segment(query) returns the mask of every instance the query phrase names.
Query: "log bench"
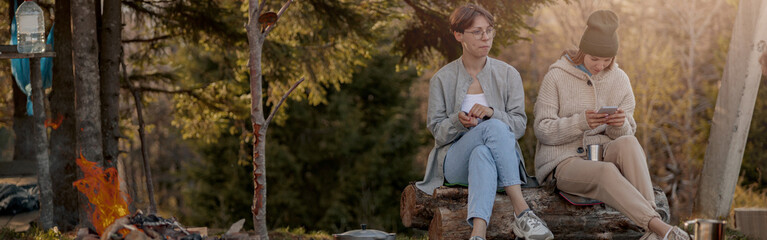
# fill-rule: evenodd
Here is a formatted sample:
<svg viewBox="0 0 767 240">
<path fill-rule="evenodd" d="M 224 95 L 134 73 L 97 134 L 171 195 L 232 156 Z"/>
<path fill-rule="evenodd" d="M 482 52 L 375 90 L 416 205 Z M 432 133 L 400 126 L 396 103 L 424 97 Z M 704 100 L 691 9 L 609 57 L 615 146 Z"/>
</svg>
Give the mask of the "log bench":
<svg viewBox="0 0 767 240">
<path fill-rule="evenodd" d="M 576 206 L 571 204 L 550 189 L 539 187 L 539 188 L 522 188 L 524 197 L 529 206 L 546 222 L 556 239 L 637 239 L 643 234 L 641 229 L 620 212 L 604 204 L 588 206 Z M 464 240 L 470 237 L 471 228 L 466 222 L 468 189 L 460 187 L 440 187 L 436 189 L 431 197 L 411 183 L 404 190 L 401 197 L 400 213 L 403 226 L 428 230 L 429 240 Z M 491 219 L 487 231 L 487 239 L 515 239 L 512 230 L 512 223 L 514 219 L 514 212 L 510 199 L 503 193 L 498 193 L 495 198 Z M 654 189 L 658 210 L 669 214 L 668 201 L 663 191 L 656 187 Z"/>
</svg>

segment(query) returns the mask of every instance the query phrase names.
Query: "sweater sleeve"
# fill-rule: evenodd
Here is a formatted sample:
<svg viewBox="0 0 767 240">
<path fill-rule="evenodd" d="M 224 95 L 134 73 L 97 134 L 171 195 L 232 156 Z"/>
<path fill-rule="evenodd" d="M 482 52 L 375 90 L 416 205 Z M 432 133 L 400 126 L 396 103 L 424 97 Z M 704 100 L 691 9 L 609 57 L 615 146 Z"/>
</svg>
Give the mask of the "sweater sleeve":
<svg viewBox="0 0 767 240">
<path fill-rule="evenodd" d="M 573 114 L 572 116 L 559 117 L 559 97 L 555 75 L 551 70 L 544 78 L 540 88 L 538 97 L 534 107 L 534 113 L 535 117 L 534 126 L 536 138 L 543 144 L 550 145 L 560 145 L 576 141 L 582 137 L 583 132 L 590 129 L 586 120 L 585 112 Z"/>
<path fill-rule="evenodd" d="M 453 141 L 458 137 L 460 133 L 469 130 L 460 123 L 458 117 L 458 112 L 448 115 L 446 107 L 446 101 L 453 101 L 453 99 L 446 99 L 442 82 L 436 74 L 430 81 L 427 117 L 427 126 L 433 135 L 438 146 L 443 146 Z"/>
<path fill-rule="evenodd" d="M 634 135 L 636 131 L 636 123 L 633 117 L 634 112 L 635 108 L 635 100 L 632 87 L 631 86 L 627 76 L 626 77 L 624 73 L 623 83 L 629 87 L 627 87 L 628 91 L 624 95 L 619 107 L 624 110 L 625 116 L 624 124 L 622 126 L 618 127 L 608 125 L 605 133 L 609 138 L 614 139 L 626 135 Z"/>
<path fill-rule="evenodd" d="M 525 111 L 525 104 L 524 89 L 519 72 L 513 68 L 509 67 L 507 71 L 506 78 L 505 80 L 507 84 L 506 94 L 508 94 L 503 111 L 496 110 L 493 114 L 493 118 L 497 118 L 507 124 L 511 129 L 517 139 L 520 139 L 525 133 L 527 122 L 527 117 Z"/>
</svg>

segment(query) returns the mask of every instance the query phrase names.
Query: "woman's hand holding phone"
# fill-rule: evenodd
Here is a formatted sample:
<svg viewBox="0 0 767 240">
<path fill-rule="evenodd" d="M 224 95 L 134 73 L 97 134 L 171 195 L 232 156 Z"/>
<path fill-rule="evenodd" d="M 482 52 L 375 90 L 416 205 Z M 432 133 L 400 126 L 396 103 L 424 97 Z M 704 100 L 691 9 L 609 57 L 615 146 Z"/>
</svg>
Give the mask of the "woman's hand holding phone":
<svg viewBox="0 0 767 240">
<path fill-rule="evenodd" d="M 585 113 L 587 122 L 590 128 L 593 129 L 603 124 L 607 124 L 611 126 L 620 127 L 624 125 L 625 119 L 625 114 L 623 110 L 618 107 L 614 112 L 609 114 L 603 112 L 609 112 L 602 109 L 599 111 L 587 110 Z"/>
<path fill-rule="evenodd" d="M 621 109 L 617 109 L 617 111 L 613 114 L 608 115 L 606 123 L 611 126 L 620 127 L 622 127 L 625 121 L 625 114 L 623 110 Z"/>
<path fill-rule="evenodd" d="M 602 113 L 597 113 L 596 111 L 592 110 L 586 110 L 585 112 L 586 118 L 588 125 L 591 129 L 593 129 L 607 122 L 607 118 L 608 114 Z"/>
</svg>

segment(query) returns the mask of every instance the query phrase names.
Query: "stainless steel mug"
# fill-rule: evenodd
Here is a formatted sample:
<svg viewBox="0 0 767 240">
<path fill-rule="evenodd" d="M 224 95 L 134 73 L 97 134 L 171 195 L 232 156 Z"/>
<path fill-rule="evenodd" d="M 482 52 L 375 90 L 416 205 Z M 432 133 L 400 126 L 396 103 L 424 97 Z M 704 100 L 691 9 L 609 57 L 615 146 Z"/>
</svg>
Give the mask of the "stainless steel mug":
<svg viewBox="0 0 767 240">
<path fill-rule="evenodd" d="M 588 145 L 587 148 L 588 160 L 595 161 L 602 161 L 602 146 L 598 144 L 591 144 L 593 145 Z"/>
<path fill-rule="evenodd" d="M 726 221 L 722 221 L 706 219 L 695 219 L 693 220 L 689 220 L 684 223 L 685 228 L 688 228 L 688 225 L 694 224 L 694 240 L 725 240 L 725 225 Z"/>
</svg>

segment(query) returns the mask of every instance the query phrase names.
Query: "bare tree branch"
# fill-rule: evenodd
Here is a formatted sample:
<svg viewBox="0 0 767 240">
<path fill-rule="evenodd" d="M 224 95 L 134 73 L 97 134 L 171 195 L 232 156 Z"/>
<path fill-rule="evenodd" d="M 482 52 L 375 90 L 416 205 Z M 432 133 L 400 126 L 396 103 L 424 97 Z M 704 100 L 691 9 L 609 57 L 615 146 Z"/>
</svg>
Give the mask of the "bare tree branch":
<svg viewBox="0 0 767 240">
<path fill-rule="evenodd" d="M 122 4 L 133 10 L 137 13 L 144 14 L 154 17 L 158 17 L 161 15 L 159 14 L 141 6 L 137 3 L 139 1 L 133 1 L 121 0 Z"/>
<path fill-rule="evenodd" d="M 292 2 L 292 0 L 287 0 L 283 6 L 281 8 L 277 14 L 277 19 L 274 24 L 271 25 L 267 27 L 263 34 L 264 37 L 267 36 L 276 25 L 279 20 L 279 19 L 281 16 Z"/>
<path fill-rule="evenodd" d="M 175 80 L 174 76 L 170 73 L 164 72 L 160 72 L 160 73 L 138 74 L 132 74 L 125 80 L 131 82 L 135 80 L 167 80 L 171 81 Z M 120 87 L 127 88 L 127 86 L 126 86 L 122 86 Z"/>
<path fill-rule="evenodd" d="M 263 11 L 264 13 L 264 9 L 266 5 L 267 0 L 261 0 L 259 4 L 259 6 L 256 10 L 256 15 L 254 16 L 260 16 Z"/>
<path fill-rule="evenodd" d="M 128 84 L 122 86 L 125 88 L 132 89 L 133 89 L 141 91 L 172 94 L 189 94 L 196 90 L 203 89 L 204 87 L 189 89 L 171 90 L 159 88 L 143 86 L 140 85 L 135 87 Z"/>
<path fill-rule="evenodd" d="M 162 35 L 164 36 L 159 36 L 151 38 L 143 39 L 139 38 L 133 39 L 128 39 L 122 40 L 122 43 L 137 43 L 154 42 L 171 38 L 171 36 L 169 35 Z"/>
<path fill-rule="evenodd" d="M 141 143 L 141 149 L 146 180 L 148 196 L 150 205 L 147 211 L 151 214 L 156 213 L 157 209 L 156 203 L 154 199 L 154 194 L 153 181 L 151 171 L 149 164 L 146 150 L 145 131 L 145 125 L 143 117 L 142 109 L 141 96 L 140 97 L 141 90 L 135 89 L 129 81 L 127 84 L 134 97 L 135 104 L 137 112 L 138 121 L 139 125 L 139 135 Z M 123 68 L 123 77 L 127 81 L 127 69 L 124 60 L 121 64 Z"/>
<path fill-rule="evenodd" d="M 670 160 L 675 167 L 678 164 L 674 154 L 670 143 L 667 136 L 664 131 L 660 128 L 657 128 L 656 130 L 660 136 L 662 140 L 665 147 L 665 151 L 666 151 Z"/>
<path fill-rule="evenodd" d="M 281 99 L 278 103 L 272 110 L 265 122 L 264 126 L 261 131 L 265 131 L 268 127 L 272 119 L 283 103 L 289 95 L 289 94 L 293 92 L 297 86 L 305 80 L 304 76 L 302 78 L 292 85 L 290 89 L 283 95 Z"/>
<path fill-rule="evenodd" d="M 208 101 L 194 91 L 205 88 L 203 87 L 190 89 L 172 90 L 142 86 L 138 86 L 133 88 L 137 89 L 135 90 L 146 92 L 164 93 L 169 94 L 184 94 L 188 95 L 197 100 L 201 102 L 207 106 L 218 111 L 223 111 L 225 110 Z"/>
</svg>

